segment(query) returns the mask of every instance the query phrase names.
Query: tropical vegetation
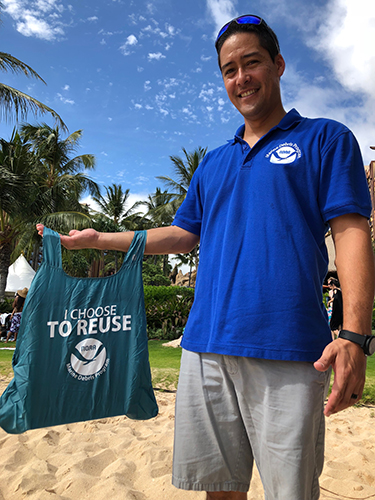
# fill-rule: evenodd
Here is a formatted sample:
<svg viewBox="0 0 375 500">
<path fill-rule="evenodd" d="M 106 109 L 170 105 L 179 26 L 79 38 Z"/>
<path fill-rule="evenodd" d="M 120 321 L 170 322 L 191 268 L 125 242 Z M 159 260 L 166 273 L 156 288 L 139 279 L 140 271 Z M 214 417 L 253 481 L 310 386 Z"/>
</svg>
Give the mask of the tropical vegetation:
<svg viewBox="0 0 375 500">
<path fill-rule="evenodd" d="M 43 123 L 35 125 L 25 124 L 14 130 L 9 141 L 0 138 L 0 301 L 4 296 L 8 267 L 23 252 L 35 270 L 39 265 L 41 241 L 35 230 L 35 222 L 41 222 L 59 232 L 66 232 L 70 229 L 91 226 L 102 232 L 113 232 L 146 229 L 170 225 L 178 208 L 185 196 L 193 174 L 207 150 L 200 148 L 190 153 L 183 148 L 184 159 L 177 156 L 170 156 L 176 177 L 159 177 L 164 182 L 173 188 L 173 192 L 157 187 L 155 193 L 149 195 L 146 201 L 138 202 L 129 208 L 128 203 L 130 191 L 117 184 L 107 186 L 101 191 L 99 187 L 86 173 L 95 168 L 95 157 L 90 154 L 77 154 L 82 136 L 82 129 L 65 136 L 63 129 L 57 125 L 53 127 Z M 63 264 L 66 271 L 73 276 L 103 276 L 117 272 L 122 263 L 124 254 L 120 252 L 101 252 L 94 250 L 84 250 L 77 252 L 63 252 Z M 145 284 L 156 285 L 169 285 L 172 268 L 168 256 L 145 256 L 143 275 Z M 175 269 L 188 261 L 191 267 L 198 265 L 198 250 L 187 256 L 178 256 Z M 90 193 L 101 211 L 95 211 L 79 202 L 85 192 Z"/>
<path fill-rule="evenodd" d="M 49 113 L 62 128 L 67 130 L 67 127 L 57 112 L 31 96 L 4 83 L 0 83 L 0 108 L 1 118 L 7 121 L 15 121 L 26 120 L 28 113 L 30 112 L 35 115 Z M 0 52 L 0 70 L 7 73 L 20 74 L 30 78 L 34 78 L 46 85 L 42 77 L 30 66 L 8 53 Z M 4 7 L 0 1 L 0 10 Z"/>
<path fill-rule="evenodd" d="M 22 251 L 31 262 L 36 270 L 38 264 L 40 240 L 35 231 L 35 223 L 39 221 L 58 231 L 63 231 L 69 228 L 81 228 L 91 225 L 91 219 L 86 208 L 80 204 L 79 199 L 85 191 L 95 195 L 99 193 L 99 187 L 82 171 L 95 168 L 95 158 L 91 155 L 74 155 L 79 146 L 82 131 L 76 131 L 64 139 L 58 126 L 52 128 L 43 124 L 34 126 L 24 125 L 18 130 L 14 129 L 10 140 L 0 139 L 0 300 L 4 298 L 8 269 L 11 263 Z"/>
</svg>

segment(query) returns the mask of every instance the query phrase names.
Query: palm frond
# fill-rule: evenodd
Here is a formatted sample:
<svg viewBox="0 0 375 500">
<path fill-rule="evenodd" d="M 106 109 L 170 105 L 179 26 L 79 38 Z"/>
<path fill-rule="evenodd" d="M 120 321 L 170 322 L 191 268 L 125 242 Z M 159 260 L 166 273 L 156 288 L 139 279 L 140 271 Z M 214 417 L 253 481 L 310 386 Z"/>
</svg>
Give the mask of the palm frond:
<svg viewBox="0 0 375 500">
<path fill-rule="evenodd" d="M 0 70 L 7 72 L 11 72 L 15 74 L 22 74 L 28 77 L 32 77 L 37 79 L 46 84 L 42 77 L 34 70 L 29 66 L 8 53 L 0 52 Z"/>
<path fill-rule="evenodd" d="M 21 91 L 0 82 L 0 101 L 1 117 L 7 121 L 9 121 L 14 113 L 17 121 L 26 120 L 29 111 L 35 115 L 40 114 L 50 113 L 65 131 L 67 127 L 60 116 L 51 108 L 36 99 Z"/>
</svg>

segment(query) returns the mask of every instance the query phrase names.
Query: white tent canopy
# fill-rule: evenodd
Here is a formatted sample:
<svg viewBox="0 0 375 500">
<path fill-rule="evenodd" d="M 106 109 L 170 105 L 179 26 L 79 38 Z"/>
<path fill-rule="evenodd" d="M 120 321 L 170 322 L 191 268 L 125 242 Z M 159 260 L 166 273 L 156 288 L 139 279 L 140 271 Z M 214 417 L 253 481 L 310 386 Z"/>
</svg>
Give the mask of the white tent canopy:
<svg viewBox="0 0 375 500">
<path fill-rule="evenodd" d="M 30 285 L 35 274 L 35 272 L 22 254 L 8 269 L 8 274 L 5 292 L 11 292 L 15 293 L 16 291 L 25 287 L 30 289 Z"/>
</svg>

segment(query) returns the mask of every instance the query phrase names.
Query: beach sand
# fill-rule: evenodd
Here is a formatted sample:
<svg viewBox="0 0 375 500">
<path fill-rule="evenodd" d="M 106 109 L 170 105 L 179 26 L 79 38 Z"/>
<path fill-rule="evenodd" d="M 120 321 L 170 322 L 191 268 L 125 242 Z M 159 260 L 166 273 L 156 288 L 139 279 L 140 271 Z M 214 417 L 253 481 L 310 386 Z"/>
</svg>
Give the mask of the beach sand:
<svg viewBox="0 0 375 500">
<path fill-rule="evenodd" d="M 29 431 L 20 435 L 9 435 L 0 428 L 0 500 L 121 500 L 204 500 L 205 494 L 201 492 L 186 492 L 178 490 L 170 485 L 171 477 L 175 394 L 156 391 L 160 413 L 156 418 L 148 421 L 135 421 L 122 417 L 118 417 Z M 321 499 L 375 499 L 375 441 L 374 437 L 375 409 L 368 407 L 359 407 L 346 410 L 327 419 L 326 461 L 321 480 Z M 258 472 L 255 471 L 248 499 L 263 500 L 263 492 Z M 9 380 L 2 379 L 0 383 L 0 394 L 4 390 Z"/>
</svg>

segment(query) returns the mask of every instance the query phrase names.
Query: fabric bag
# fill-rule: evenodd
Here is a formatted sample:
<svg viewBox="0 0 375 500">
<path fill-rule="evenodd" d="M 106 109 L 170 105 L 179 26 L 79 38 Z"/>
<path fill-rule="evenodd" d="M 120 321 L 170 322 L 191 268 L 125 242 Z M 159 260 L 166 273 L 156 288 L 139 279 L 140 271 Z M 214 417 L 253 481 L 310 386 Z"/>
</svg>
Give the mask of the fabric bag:
<svg viewBox="0 0 375 500">
<path fill-rule="evenodd" d="M 142 261 L 146 238 L 146 231 L 136 232 L 120 270 L 114 275 L 103 278 L 76 278 L 68 276 L 62 268 L 60 236 L 52 230 L 45 228 L 43 242 L 43 263 L 33 279 L 25 303 L 13 361 L 14 377 L 0 399 L 0 425 L 7 433 L 21 433 L 30 429 L 126 414 L 131 419 L 147 419 L 157 416 L 158 409 L 152 387 L 148 355 L 142 272 Z"/>
</svg>

